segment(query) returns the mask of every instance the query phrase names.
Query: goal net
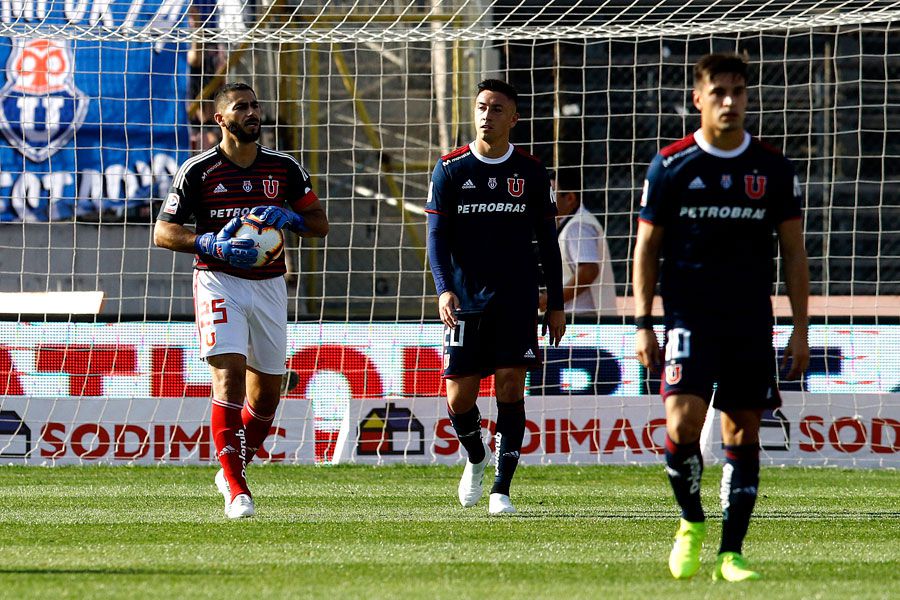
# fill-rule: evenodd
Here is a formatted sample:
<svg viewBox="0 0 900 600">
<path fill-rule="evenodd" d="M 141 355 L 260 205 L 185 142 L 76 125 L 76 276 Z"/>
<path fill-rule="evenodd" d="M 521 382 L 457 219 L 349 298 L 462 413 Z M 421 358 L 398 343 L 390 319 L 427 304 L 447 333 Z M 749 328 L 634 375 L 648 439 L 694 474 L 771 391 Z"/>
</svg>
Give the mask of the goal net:
<svg viewBox="0 0 900 600">
<path fill-rule="evenodd" d="M 802 382 L 782 382 L 786 406 L 764 420 L 764 458 L 776 464 L 893 465 L 900 463 L 900 179 L 890 166 L 900 153 L 900 67 L 899 2 L 672 1 L 618 2 L 515 0 L 272 1 L 260 0 L 0 0 L 0 63 L 5 65 L 0 107 L 0 355 L 0 459 L 33 463 L 210 461 L 209 374 L 197 355 L 189 257 L 152 247 L 151 225 L 180 162 L 217 142 L 208 99 L 224 81 L 240 79 L 254 85 L 264 106 L 264 144 L 292 153 L 305 164 L 327 209 L 332 230 L 324 241 L 292 241 L 289 251 L 289 346 L 285 396 L 264 461 L 456 462 L 461 456 L 446 418 L 440 374 L 442 333 L 424 250 L 424 203 L 431 169 L 440 155 L 473 139 L 472 98 L 476 83 L 489 75 L 506 79 L 519 89 L 522 115 L 512 139 L 551 167 L 577 171 L 580 200 L 603 226 L 612 281 L 602 313 L 574 316 L 561 348 L 546 348 L 544 367 L 529 374 L 525 462 L 656 463 L 663 437 L 659 383 L 634 358 L 630 280 L 637 198 L 649 162 L 660 147 L 686 136 L 700 124 L 688 94 L 692 64 L 707 51 L 746 52 L 752 69 L 748 130 L 783 150 L 794 162 L 805 194 L 804 225 L 812 279 L 811 367 Z M 782 277 L 773 290 L 779 354 L 791 330 Z M 492 380 L 484 380 L 480 404 L 487 430 L 493 426 Z M 105 302 L 83 309 L 76 300 L 85 292 L 102 292 Z M 719 455 L 714 427 L 707 449 Z"/>
</svg>

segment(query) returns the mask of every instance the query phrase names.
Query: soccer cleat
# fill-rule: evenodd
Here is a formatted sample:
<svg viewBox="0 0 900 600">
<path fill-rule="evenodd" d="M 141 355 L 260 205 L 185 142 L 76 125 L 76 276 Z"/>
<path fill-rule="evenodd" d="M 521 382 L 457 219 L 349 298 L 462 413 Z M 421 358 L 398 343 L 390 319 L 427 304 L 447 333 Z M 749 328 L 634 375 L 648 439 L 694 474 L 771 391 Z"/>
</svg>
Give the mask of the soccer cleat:
<svg viewBox="0 0 900 600">
<path fill-rule="evenodd" d="M 458 487 L 458 495 L 460 503 L 464 507 L 474 507 L 483 495 L 483 486 L 482 481 L 485 470 L 490 460 L 491 456 L 486 447 L 484 459 L 478 463 L 472 463 L 466 460 L 466 465 Z"/>
<path fill-rule="evenodd" d="M 706 522 L 690 522 L 682 518 L 680 522 L 680 526 L 676 534 L 674 544 L 669 557 L 669 568 L 672 575 L 677 579 L 686 579 L 691 577 L 699 570 L 701 547 L 706 535 Z"/>
<path fill-rule="evenodd" d="M 723 552 L 718 555 L 717 563 L 713 575 L 713 580 L 723 580 L 731 582 L 751 581 L 760 579 L 761 575 L 757 572 L 750 569 L 746 559 L 741 554 L 733 552 Z"/>
<path fill-rule="evenodd" d="M 495 515 L 504 514 L 512 514 L 517 512 L 508 495 L 497 493 L 491 493 L 489 499 L 489 514 Z"/>
<path fill-rule="evenodd" d="M 254 502 L 250 496 L 246 494 L 238 494 L 231 502 L 225 510 L 226 516 L 231 519 L 236 519 L 254 516 L 255 512 Z"/>
<path fill-rule="evenodd" d="M 224 473 L 224 469 L 220 468 L 215 475 L 215 484 L 219 492 L 224 497 L 226 511 L 231 501 L 231 496 L 230 487 Z"/>
</svg>

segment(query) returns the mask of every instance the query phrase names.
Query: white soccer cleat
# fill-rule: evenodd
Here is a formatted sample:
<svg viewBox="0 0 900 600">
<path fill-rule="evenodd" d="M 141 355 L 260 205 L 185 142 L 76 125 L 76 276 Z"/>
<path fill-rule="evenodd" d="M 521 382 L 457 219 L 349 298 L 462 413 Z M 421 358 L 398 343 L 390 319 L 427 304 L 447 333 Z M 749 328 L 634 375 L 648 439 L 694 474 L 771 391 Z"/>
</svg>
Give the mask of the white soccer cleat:
<svg viewBox="0 0 900 600">
<path fill-rule="evenodd" d="M 480 463 L 472 463 L 467 460 L 463 475 L 460 480 L 458 488 L 458 495 L 460 503 L 464 507 L 470 507 L 475 506 L 483 495 L 483 476 L 491 456 L 485 447 L 485 457 Z"/>
<path fill-rule="evenodd" d="M 215 484 L 217 489 L 224 499 L 226 512 L 230 503 L 231 497 L 230 487 L 224 473 L 224 469 L 220 468 L 215 475 Z"/>
<path fill-rule="evenodd" d="M 246 494 L 238 494 L 231 502 L 225 510 L 226 516 L 231 519 L 236 519 L 254 516 L 255 512 L 254 502 L 250 496 Z"/>
<path fill-rule="evenodd" d="M 508 495 L 497 493 L 491 493 L 489 499 L 489 512 L 492 515 L 507 514 L 512 514 L 517 512 Z"/>
</svg>

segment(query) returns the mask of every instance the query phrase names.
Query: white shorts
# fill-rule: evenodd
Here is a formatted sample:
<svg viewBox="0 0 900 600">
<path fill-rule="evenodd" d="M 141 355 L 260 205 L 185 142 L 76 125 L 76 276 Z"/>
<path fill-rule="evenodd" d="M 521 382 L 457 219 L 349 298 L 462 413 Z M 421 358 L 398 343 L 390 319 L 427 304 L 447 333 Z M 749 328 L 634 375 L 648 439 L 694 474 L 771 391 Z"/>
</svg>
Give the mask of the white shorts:
<svg viewBox="0 0 900 600">
<path fill-rule="evenodd" d="M 223 273 L 204 270 L 195 270 L 193 279 L 195 311 L 200 340 L 200 355 L 202 359 L 220 354 L 233 353 L 245 356 L 248 366 L 263 373 L 279 375 L 285 373 L 286 353 L 287 296 L 285 278 L 281 277 L 261 280 L 248 280 Z"/>
</svg>

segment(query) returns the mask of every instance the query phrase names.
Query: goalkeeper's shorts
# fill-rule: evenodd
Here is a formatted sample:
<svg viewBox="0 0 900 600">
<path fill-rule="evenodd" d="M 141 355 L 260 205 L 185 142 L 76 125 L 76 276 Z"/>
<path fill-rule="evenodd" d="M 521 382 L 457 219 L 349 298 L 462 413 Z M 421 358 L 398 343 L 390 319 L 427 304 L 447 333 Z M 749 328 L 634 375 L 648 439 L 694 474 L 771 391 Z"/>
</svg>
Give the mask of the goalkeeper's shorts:
<svg viewBox="0 0 900 600">
<path fill-rule="evenodd" d="M 194 297 L 196 318 L 200 340 L 200 356 L 204 360 L 210 356 L 231 353 L 246 356 L 247 365 L 263 373 L 278 375 L 285 373 L 286 353 L 287 292 L 284 277 L 256 280 L 250 280 L 232 276 L 223 272 L 196 269 L 194 273 Z"/>
<path fill-rule="evenodd" d="M 723 411 L 746 409 L 772 409 L 782 405 L 776 382 L 777 366 L 772 341 L 771 327 L 750 331 L 718 330 L 708 327 L 692 327 L 690 323 L 679 319 L 667 326 L 664 368 L 661 384 L 661 393 L 664 398 L 674 394 L 690 394 L 699 396 L 708 402 L 712 400 L 714 407 Z"/>
<path fill-rule="evenodd" d="M 499 310 L 490 308 L 483 311 L 462 311 L 457 313 L 458 325 L 452 329 L 445 326 L 443 352 L 443 377 L 450 378 L 474 375 L 483 377 L 493 374 L 498 368 L 517 367 L 533 368 L 542 364 L 537 335 L 537 319 L 534 312 L 521 310 Z"/>
</svg>

